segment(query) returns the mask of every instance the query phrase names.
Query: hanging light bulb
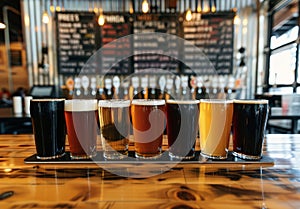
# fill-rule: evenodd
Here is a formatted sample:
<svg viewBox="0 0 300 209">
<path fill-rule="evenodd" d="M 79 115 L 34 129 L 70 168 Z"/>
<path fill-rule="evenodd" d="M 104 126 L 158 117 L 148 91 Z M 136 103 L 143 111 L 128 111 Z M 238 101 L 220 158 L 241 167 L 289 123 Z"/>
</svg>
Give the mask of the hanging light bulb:
<svg viewBox="0 0 300 209">
<path fill-rule="evenodd" d="M 216 7 L 213 5 L 211 8 L 211 12 L 216 12 Z"/>
<path fill-rule="evenodd" d="M 199 5 L 197 8 L 197 12 L 200 13 L 202 10 L 201 6 Z"/>
<path fill-rule="evenodd" d="M 133 8 L 131 7 L 129 11 L 131 15 L 132 14 L 134 13 L 134 12 Z"/>
<path fill-rule="evenodd" d="M 49 17 L 47 11 L 44 11 L 42 17 L 42 21 L 44 24 L 48 24 L 49 22 Z"/>
<path fill-rule="evenodd" d="M 56 6 L 56 11 L 59 12 L 61 11 L 61 7 L 60 6 Z"/>
<path fill-rule="evenodd" d="M 0 29 L 5 29 L 6 27 L 6 25 L 4 23 L 0 22 Z"/>
<path fill-rule="evenodd" d="M 188 9 L 186 13 L 186 21 L 191 21 L 192 19 L 192 13 L 191 9 Z"/>
<path fill-rule="evenodd" d="M 54 5 L 50 5 L 50 12 L 53 13 L 55 12 L 55 8 Z"/>
<path fill-rule="evenodd" d="M 234 23 L 235 25 L 239 25 L 241 21 L 238 15 L 236 14 L 234 18 Z"/>
<path fill-rule="evenodd" d="M 103 13 L 103 11 L 100 7 L 99 11 L 100 9 L 100 13 L 98 18 L 98 22 L 99 26 L 103 26 L 105 22 L 105 19 Z"/>
<path fill-rule="evenodd" d="M 149 4 L 147 0 L 143 0 L 142 7 L 142 11 L 143 13 L 147 13 L 149 10 Z"/>
<path fill-rule="evenodd" d="M 210 10 L 210 8 L 209 1 L 205 1 L 204 0 L 203 5 L 202 11 L 205 13 L 209 12 Z"/>
</svg>

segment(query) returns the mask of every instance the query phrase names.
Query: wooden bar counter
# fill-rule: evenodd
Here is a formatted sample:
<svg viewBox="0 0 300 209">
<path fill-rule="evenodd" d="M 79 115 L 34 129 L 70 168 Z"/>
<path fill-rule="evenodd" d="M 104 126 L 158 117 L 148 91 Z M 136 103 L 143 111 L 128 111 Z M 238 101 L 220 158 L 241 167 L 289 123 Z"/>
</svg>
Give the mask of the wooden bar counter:
<svg viewBox="0 0 300 209">
<path fill-rule="evenodd" d="M 33 135 L 0 135 L 0 209 L 65 208 L 129 208 L 209 208 L 235 208 L 239 209 L 270 208 L 300 208 L 300 135 L 267 135 L 264 148 L 264 156 L 272 159 L 274 163 L 269 164 L 251 163 L 220 163 L 214 164 L 206 163 L 181 163 L 171 166 L 167 171 L 160 173 L 155 166 L 150 169 L 152 176 L 143 178 L 136 178 L 118 175 L 108 171 L 105 167 L 97 164 L 32 164 L 24 163 L 24 159 L 35 154 L 34 140 Z M 149 165 L 144 167 L 139 164 L 125 165 L 114 164 L 115 168 L 128 173 L 149 171 Z"/>
</svg>

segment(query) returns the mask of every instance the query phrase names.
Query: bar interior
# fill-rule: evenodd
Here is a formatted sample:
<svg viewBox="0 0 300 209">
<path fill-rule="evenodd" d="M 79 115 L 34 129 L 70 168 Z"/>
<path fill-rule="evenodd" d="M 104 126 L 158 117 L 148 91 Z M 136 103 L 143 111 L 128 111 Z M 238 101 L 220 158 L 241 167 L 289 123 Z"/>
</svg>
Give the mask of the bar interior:
<svg viewBox="0 0 300 209">
<path fill-rule="evenodd" d="M 0 208 L 165 208 L 300 208 L 300 75 L 299 71 L 300 29 L 300 1 L 294 0 L 98 0 L 0 0 Z"/>
</svg>

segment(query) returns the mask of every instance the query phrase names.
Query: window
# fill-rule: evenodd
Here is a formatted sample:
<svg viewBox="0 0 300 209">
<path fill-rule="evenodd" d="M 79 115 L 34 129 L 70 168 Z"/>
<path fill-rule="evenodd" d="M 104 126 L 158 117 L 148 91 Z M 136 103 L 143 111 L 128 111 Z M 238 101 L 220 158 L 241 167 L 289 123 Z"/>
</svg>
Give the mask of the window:
<svg viewBox="0 0 300 209">
<path fill-rule="evenodd" d="M 299 17 L 298 2 L 292 1 L 293 2 L 285 1 L 277 1 L 277 4 L 270 5 L 270 9 L 269 28 L 270 32 L 269 53 L 267 53 L 267 67 L 268 71 L 267 76 L 265 81 L 267 88 L 266 90 L 268 91 L 275 88 L 282 89 L 286 88 L 293 89 L 293 92 L 296 92 L 298 86 L 300 86 L 300 76 L 298 72 L 299 64 L 299 58 L 300 58 L 298 50 L 299 46 L 298 39 L 299 34 L 298 17 Z"/>
</svg>

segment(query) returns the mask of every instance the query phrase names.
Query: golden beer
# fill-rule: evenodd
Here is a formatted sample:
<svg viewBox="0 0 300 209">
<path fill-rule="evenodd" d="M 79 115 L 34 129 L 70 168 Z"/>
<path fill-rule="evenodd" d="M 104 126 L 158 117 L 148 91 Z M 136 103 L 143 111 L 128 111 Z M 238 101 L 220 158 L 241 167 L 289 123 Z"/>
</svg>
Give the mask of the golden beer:
<svg viewBox="0 0 300 209">
<path fill-rule="evenodd" d="M 233 112 L 233 101 L 229 100 L 212 100 L 207 99 L 203 100 L 200 100 L 200 114 L 199 123 L 200 139 L 201 155 L 211 158 L 216 159 L 226 159 L 227 157 L 230 135 L 232 122 Z"/>
<path fill-rule="evenodd" d="M 100 128 L 102 145 L 104 153 L 103 154 L 105 158 L 110 159 L 120 159 L 128 156 L 128 147 L 130 131 L 130 116 L 129 112 L 130 106 L 130 100 L 101 100 L 98 104 L 99 110 Z"/>
</svg>

